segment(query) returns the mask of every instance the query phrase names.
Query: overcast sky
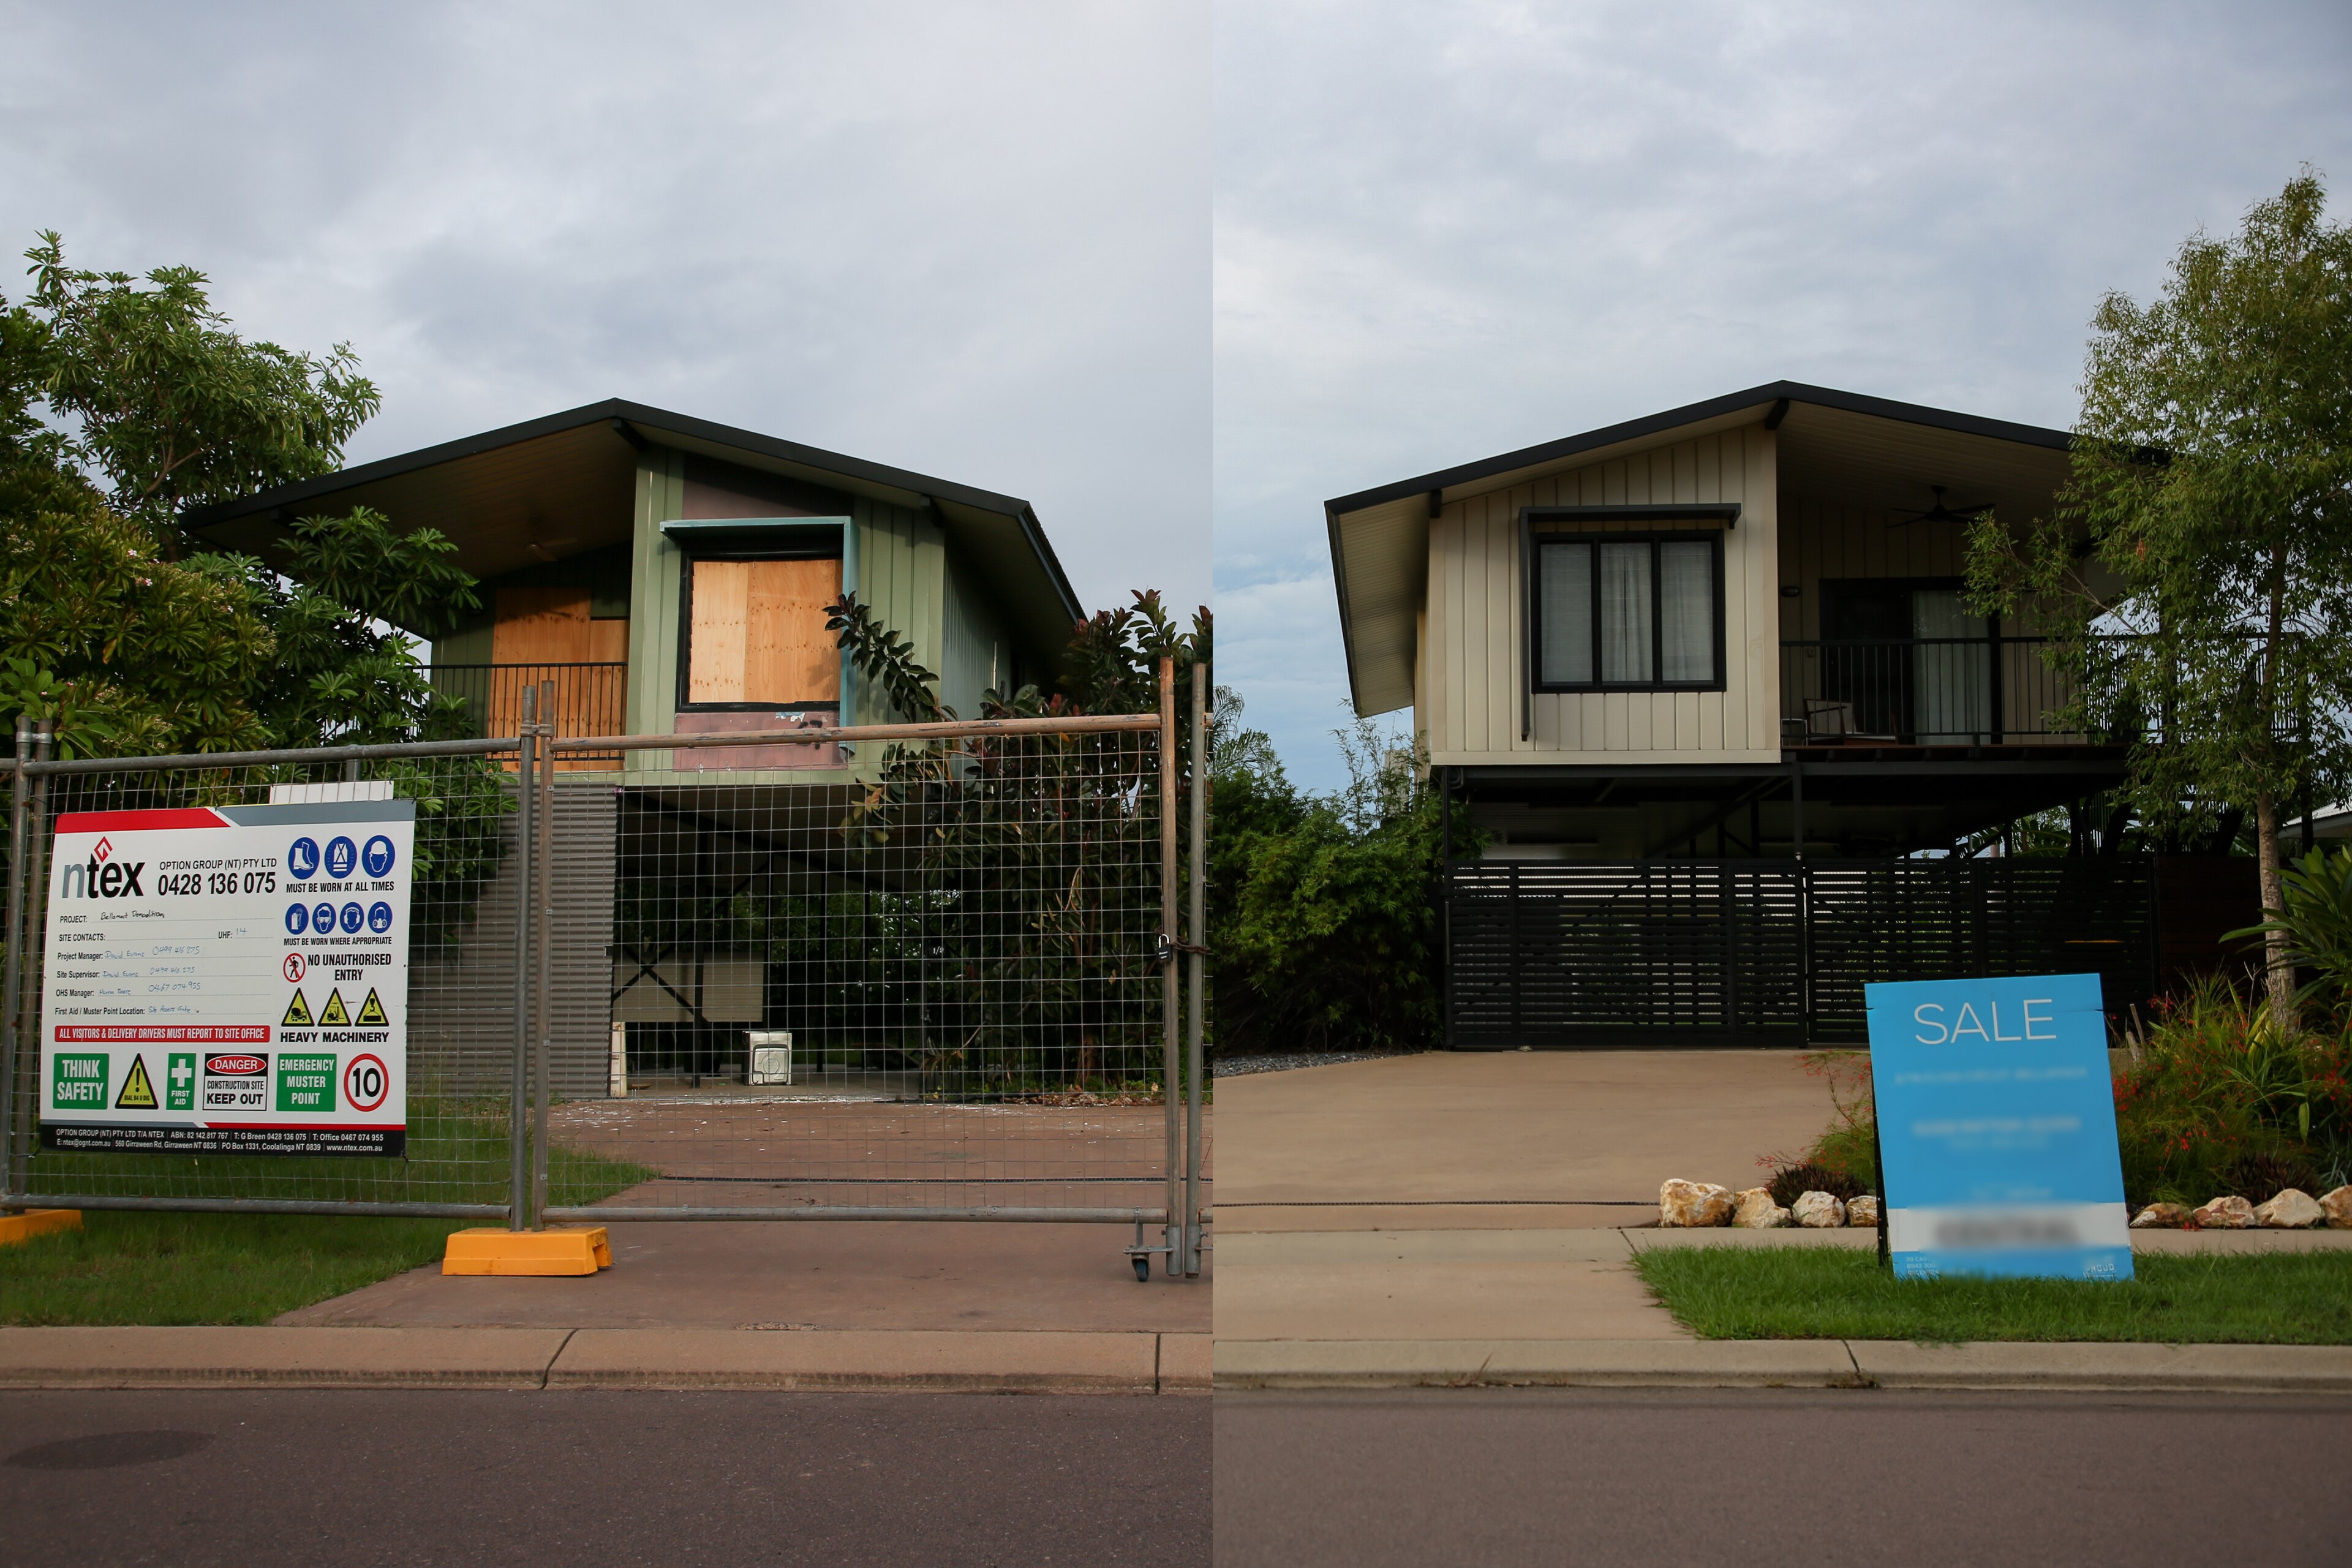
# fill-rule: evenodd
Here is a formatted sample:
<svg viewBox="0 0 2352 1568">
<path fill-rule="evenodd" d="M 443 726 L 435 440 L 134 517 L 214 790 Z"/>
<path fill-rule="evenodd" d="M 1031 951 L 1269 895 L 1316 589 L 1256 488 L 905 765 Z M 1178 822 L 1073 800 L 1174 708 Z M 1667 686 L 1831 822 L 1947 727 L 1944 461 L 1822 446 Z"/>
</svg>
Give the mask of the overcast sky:
<svg viewBox="0 0 2352 1568">
<path fill-rule="evenodd" d="M 384 392 L 384 409 L 349 451 L 362 461 L 616 395 L 1031 500 L 1089 608 L 1157 584 L 1188 609 L 1209 593 L 1209 24 L 1189 0 L 859 4 L 248 5 L 0 4 L 0 256 L 58 228 L 77 265 L 134 270 L 183 262 L 212 274 L 215 297 L 246 332 L 315 352 L 348 339 Z M 21 273 L 3 264 L 0 294 L 22 295 Z"/>
<path fill-rule="evenodd" d="M 2338 218 L 2352 216 L 2352 7 L 2342 4 L 2114 5 L 1523 4 L 1260 0 L 1220 8 L 1215 46 L 1216 562 L 1222 669 L 1304 783 L 1328 787 L 1340 773 L 1328 736 L 1346 690 L 1321 503 L 1326 499 L 1782 377 L 2026 422 L 2070 425 L 2088 320 L 2103 289 L 2147 296 L 2189 232 L 2229 229 L 2308 160 L 2330 177 Z"/>
</svg>

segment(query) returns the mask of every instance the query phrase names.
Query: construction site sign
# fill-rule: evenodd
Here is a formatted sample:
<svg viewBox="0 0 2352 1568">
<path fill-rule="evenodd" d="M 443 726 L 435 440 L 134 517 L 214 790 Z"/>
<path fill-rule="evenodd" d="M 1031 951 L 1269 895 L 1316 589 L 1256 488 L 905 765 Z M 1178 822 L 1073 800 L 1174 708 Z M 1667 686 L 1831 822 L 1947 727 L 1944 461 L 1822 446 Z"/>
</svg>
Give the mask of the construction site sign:
<svg viewBox="0 0 2352 1568">
<path fill-rule="evenodd" d="M 41 1145 L 55 1151 L 398 1155 L 405 1147 L 405 1014 L 415 803 L 380 800 L 66 814 L 58 819 L 48 883 L 41 1072 Z"/>
</svg>

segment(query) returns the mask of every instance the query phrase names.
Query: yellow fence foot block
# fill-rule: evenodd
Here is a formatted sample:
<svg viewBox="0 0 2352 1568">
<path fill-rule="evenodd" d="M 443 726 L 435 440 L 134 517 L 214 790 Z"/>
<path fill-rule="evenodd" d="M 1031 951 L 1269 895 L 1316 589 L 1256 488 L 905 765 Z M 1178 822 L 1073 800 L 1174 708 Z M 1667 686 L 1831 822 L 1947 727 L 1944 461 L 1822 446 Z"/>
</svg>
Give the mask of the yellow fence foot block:
<svg viewBox="0 0 2352 1568">
<path fill-rule="evenodd" d="M 447 1238 L 442 1272 L 446 1275 L 498 1276 L 589 1276 L 613 1264 L 606 1227 L 520 1231 L 489 1227 L 455 1231 Z"/>
<path fill-rule="evenodd" d="M 0 1245 L 20 1243 L 37 1236 L 79 1229 L 82 1226 L 81 1211 L 64 1209 L 42 1210 L 29 1210 L 0 1216 Z"/>
</svg>

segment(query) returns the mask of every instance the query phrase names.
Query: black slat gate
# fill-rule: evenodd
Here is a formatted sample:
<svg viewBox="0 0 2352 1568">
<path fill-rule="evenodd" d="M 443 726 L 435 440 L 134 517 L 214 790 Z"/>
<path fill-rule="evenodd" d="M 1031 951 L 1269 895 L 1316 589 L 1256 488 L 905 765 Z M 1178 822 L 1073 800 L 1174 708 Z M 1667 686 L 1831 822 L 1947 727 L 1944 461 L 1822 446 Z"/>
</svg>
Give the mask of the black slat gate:
<svg viewBox="0 0 2352 1568">
<path fill-rule="evenodd" d="M 1454 865 L 1446 876 L 1449 1037 L 1457 1047 L 1791 1045 L 1864 1040 L 1864 983 L 1985 974 L 2099 972 L 2111 1006 L 2150 995 L 2155 984 L 2154 877 L 2149 862 L 2120 858 L 2054 860 L 1691 860 L 1609 863 L 1488 861 Z"/>
</svg>

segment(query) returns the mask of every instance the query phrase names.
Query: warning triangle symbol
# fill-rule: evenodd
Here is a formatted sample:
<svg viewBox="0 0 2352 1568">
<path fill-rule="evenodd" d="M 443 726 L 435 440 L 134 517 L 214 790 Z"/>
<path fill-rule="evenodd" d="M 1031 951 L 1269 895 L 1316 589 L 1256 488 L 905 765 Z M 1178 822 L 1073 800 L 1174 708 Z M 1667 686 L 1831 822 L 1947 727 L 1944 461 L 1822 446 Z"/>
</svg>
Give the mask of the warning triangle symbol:
<svg viewBox="0 0 2352 1568">
<path fill-rule="evenodd" d="M 350 1019 L 339 988 L 331 990 L 330 995 L 323 1006 L 319 1020 L 320 1025 L 328 1026 L 348 1026 Z"/>
<path fill-rule="evenodd" d="M 158 1106 L 142 1056 L 135 1055 L 133 1063 L 115 1104 L 116 1110 L 153 1110 Z"/>
<path fill-rule="evenodd" d="M 281 1027 L 311 1026 L 313 1022 L 303 993 L 299 988 L 294 994 L 281 1021 Z"/>
<path fill-rule="evenodd" d="M 373 986 L 369 991 L 356 1018 L 357 1025 L 363 1026 L 384 1026 L 388 1021 L 375 990 Z"/>
</svg>

